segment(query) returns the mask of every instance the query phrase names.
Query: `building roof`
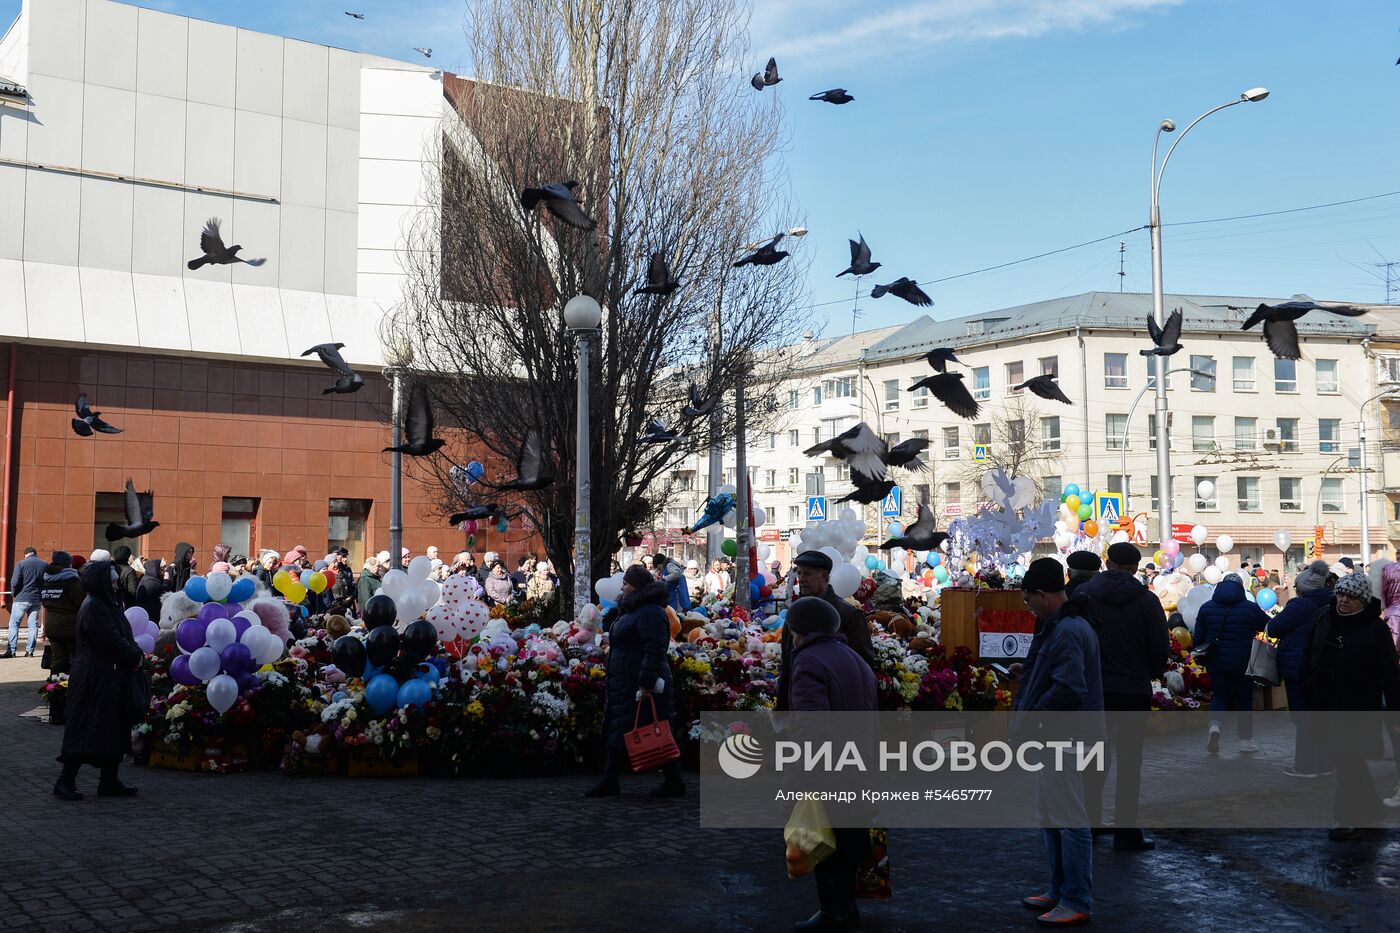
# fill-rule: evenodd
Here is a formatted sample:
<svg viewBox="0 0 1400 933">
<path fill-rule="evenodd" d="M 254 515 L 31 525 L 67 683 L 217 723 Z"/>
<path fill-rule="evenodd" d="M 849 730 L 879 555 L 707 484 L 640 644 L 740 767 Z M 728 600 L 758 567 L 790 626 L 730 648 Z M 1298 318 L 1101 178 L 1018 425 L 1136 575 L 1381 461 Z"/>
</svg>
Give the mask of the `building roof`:
<svg viewBox="0 0 1400 933">
<path fill-rule="evenodd" d="M 961 346 L 998 342 L 1075 329 L 1146 331 L 1145 321 L 1152 308 L 1152 295 L 1145 293 L 1089 292 L 984 313 L 937 321 L 925 315 L 905 326 L 866 332 L 884 335 L 869 344 L 865 359 L 885 359 L 919 354 L 935 346 Z M 1183 331 L 1195 333 L 1238 333 L 1246 317 L 1261 303 L 1276 304 L 1289 298 L 1167 294 L 1164 298 L 1167 311 L 1180 307 L 1184 312 Z M 1358 339 L 1374 334 L 1377 327 L 1359 320 L 1315 312 L 1296 322 L 1300 333 Z"/>
</svg>

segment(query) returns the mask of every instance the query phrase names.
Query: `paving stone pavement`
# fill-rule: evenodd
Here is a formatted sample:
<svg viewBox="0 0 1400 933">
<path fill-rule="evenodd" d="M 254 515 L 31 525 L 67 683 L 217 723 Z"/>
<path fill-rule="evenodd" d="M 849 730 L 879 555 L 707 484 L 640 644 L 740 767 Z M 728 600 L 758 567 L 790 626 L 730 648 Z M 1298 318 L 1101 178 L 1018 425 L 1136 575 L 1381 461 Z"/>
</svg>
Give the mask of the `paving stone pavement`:
<svg viewBox="0 0 1400 933">
<path fill-rule="evenodd" d="M 783 931 L 816 908 L 812 881 L 786 879 L 778 832 L 700 829 L 695 784 L 683 801 L 655 801 L 644 796 L 654 778 L 629 777 L 621 800 L 584 801 L 587 779 L 481 780 L 298 778 L 274 774 L 200 775 L 125 767 L 123 776 L 142 790 L 136 799 L 63 803 L 50 796 L 61 732 L 34 713 L 39 671 L 0 661 L 0 774 L 7 776 L 5 822 L 0 825 L 0 930 L 299 932 L 356 929 L 530 931 Z M 1400 930 L 1400 833 L 1341 845 L 1312 832 L 1162 832 L 1156 852 L 1128 856 L 1101 842 L 1095 852 L 1095 927 L 1101 929 Z M 1020 897 L 1044 888 L 1044 854 L 1035 831 L 893 831 L 889 836 L 895 898 L 862 906 L 866 931 L 1034 930 L 1033 914 L 1017 905 Z M 96 774 L 85 770 L 79 783 L 93 791 Z"/>
</svg>

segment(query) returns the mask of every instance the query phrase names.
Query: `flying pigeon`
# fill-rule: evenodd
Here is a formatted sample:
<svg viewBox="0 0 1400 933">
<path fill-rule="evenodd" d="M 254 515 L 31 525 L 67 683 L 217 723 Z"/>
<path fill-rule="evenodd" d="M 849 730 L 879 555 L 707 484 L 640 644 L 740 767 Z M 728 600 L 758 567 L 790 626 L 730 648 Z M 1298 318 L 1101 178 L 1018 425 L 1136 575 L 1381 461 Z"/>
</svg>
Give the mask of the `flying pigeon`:
<svg viewBox="0 0 1400 933">
<path fill-rule="evenodd" d="M 931 551 L 937 549 L 949 535 L 936 531 L 934 514 L 927 504 L 919 504 L 916 521 L 904 529 L 904 533 L 901 537 L 889 539 L 879 546 L 881 550 L 889 550 L 895 548 L 918 551 Z"/>
<path fill-rule="evenodd" d="M 1301 355 L 1298 333 L 1294 322 L 1311 311 L 1319 310 L 1347 317 L 1356 317 L 1366 313 L 1365 309 L 1345 304 L 1316 302 L 1306 295 L 1296 295 L 1289 301 L 1274 305 L 1260 304 L 1243 325 L 1242 330 L 1249 330 L 1262 321 L 1265 341 L 1275 356 L 1282 359 L 1299 359 Z"/>
<path fill-rule="evenodd" d="M 851 469 L 875 480 L 884 480 L 887 471 L 885 459 L 888 453 L 888 445 L 863 422 L 842 433 L 803 451 L 804 455 L 811 457 L 826 453 L 845 462 Z"/>
<path fill-rule="evenodd" d="M 1045 399 L 1058 401 L 1069 405 L 1073 404 L 1056 383 L 1054 375 L 1040 375 L 1027 380 L 1013 388 L 1017 390 L 1028 389 L 1034 394 Z"/>
<path fill-rule="evenodd" d="M 1168 357 L 1175 354 L 1181 350 L 1180 337 L 1182 329 L 1183 317 L 1182 310 L 1178 308 L 1173 310 L 1164 327 L 1159 327 L 1153 314 L 1147 314 L 1147 329 L 1154 344 L 1154 348 L 1139 351 L 1142 356 L 1159 356 Z"/>
<path fill-rule="evenodd" d="M 510 490 L 529 491 L 543 489 L 553 484 L 554 478 L 542 474 L 542 452 L 540 436 L 537 431 L 531 430 L 526 433 L 525 440 L 516 462 L 517 477 L 503 484 L 493 485 L 481 481 L 483 486 L 499 490 Z"/>
<path fill-rule="evenodd" d="M 645 445 L 670 443 L 679 437 L 675 432 L 670 431 L 662 421 L 653 418 L 649 422 L 645 432 L 639 437 L 639 443 Z"/>
<path fill-rule="evenodd" d="M 859 277 L 870 273 L 880 267 L 881 263 L 871 261 L 871 252 L 862 234 L 859 241 L 849 241 L 851 256 L 850 264 L 847 269 L 836 275 L 840 277 L 849 274 L 854 274 Z"/>
<path fill-rule="evenodd" d="M 928 448 L 930 443 L 927 438 L 911 438 L 890 448 L 885 460 L 888 467 L 900 467 L 917 472 L 926 470 L 927 466 L 918 456 Z"/>
<path fill-rule="evenodd" d="M 364 20 L 366 14 L 347 11 L 345 11 L 345 15 L 358 20 Z"/>
<path fill-rule="evenodd" d="M 338 351 L 346 346 L 342 343 L 325 343 L 313 347 L 303 352 L 302 357 L 315 353 L 326 366 L 340 374 L 332 387 L 324 389 L 322 394 L 346 394 L 356 392 L 364 386 L 364 379 L 351 369 Z"/>
<path fill-rule="evenodd" d="M 961 361 L 957 359 L 954 348 L 934 348 L 925 355 L 925 359 L 936 372 L 947 372 L 947 363 L 956 363 L 961 365 Z"/>
<path fill-rule="evenodd" d="M 810 96 L 808 100 L 825 102 L 837 105 L 842 105 L 853 101 L 854 97 L 848 94 L 844 88 L 834 88 Z"/>
<path fill-rule="evenodd" d="M 448 520 L 449 525 L 457 525 L 469 520 L 489 520 L 494 522 L 502 511 L 498 503 L 486 503 L 468 507 L 465 511 L 451 515 Z"/>
<path fill-rule="evenodd" d="M 748 255 L 733 263 L 733 267 L 741 267 L 747 265 L 773 265 L 790 255 L 787 251 L 776 250 L 776 246 L 784 234 L 779 234 L 770 241 Z"/>
<path fill-rule="evenodd" d="M 421 54 L 426 58 L 431 59 L 432 55 L 432 49 L 423 47 L 413 47 L 413 50 Z"/>
<path fill-rule="evenodd" d="M 689 388 L 689 403 L 683 407 L 681 413 L 684 418 L 691 420 L 709 415 L 715 408 L 719 400 L 719 395 L 717 394 L 708 399 L 702 399 L 695 383 L 690 383 Z"/>
<path fill-rule="evenodd" d="M 582 212 L 574 196 L 573 190 L 579 184 L 575 181 L 567 181 L 562 183 L 550 183 L 537 188 L 525 188 L 521 194 L 521 203 L 528 210 L 533 210 L 538 204 L 543 203 L 547 210 L 561 221 L 579 229 L 590 230 L 597 226 L 595 222 Z"/>
<path fill-rule="evenodd" d="M 888 293 L 893 294 L 916 306 L 924 307 L 933 305 L 932 299 L 919 287 L 917 282 L 906 277 L 902 277 L 887 285 L 877 285 L 872 288 L 870 295 L 871 299 L 877 299 Z"/>
<path fill-rule="evenodd" d="M 964 418 L 971 418 L 977 415 L 980 407 L 969 391 L 963 383 L 963 375 L 959 373 L 940 373 L 922 378 L 906 390 L 914 391 L 920 388 L 925 388 L 951 411 Z"/>
<path fill-rule="evenodd" d="M 853 469 L 851 473 L 855 488 L 851 493 L 835 501 L 839 502 L 854 501 L 864 504 L 869 504 L 883 500 L 897 484 L 891 480 L 884 480 L 873 478 Z"/>
<path fill-rule="evenodd" d="M 750 82 L 755 90 L 761 91 L 766 87 L 775 85 L 783 80 L 779 75 L 776 61 L 774 57 L 770 57 L 763 72 L 754 74 Z"/>
<path fill-rule="evenodd" d="M 413 386 L 408 402 L 404 425 L 404 443 L 396 447 L 385 447 L 384 452 L 395 452 L 418 456 L 430 455 L 445 445 L 445 441 L 433 436 L 434 420 L 430 396 L 426 384 L 420 382 Z"/>
<path fill-rule="evenodd" d="M 122 433 L 122 430 L 101 420 L 100 413 L 92 411 L 89 407 L 88 397 L 86 393 L 80 393 L 77 397 L 75 403 L 75 410 L 78 417 L 71 420 L 72 428 L 76 434 L 86 437 L 93 436 L 94 431 L 111 434 Z"/>
<path fill-rule="evenodd" d="M 644 294 L 662 296 L 669 295 L 677 289 L 680 283 L 672 278 L 669 266 L 661 252 L 657 251 L 652 253 L 649 260 L 647 275 L 647 284 L 636 289 L 633 294 Z"/>
<path fill-rule="evenodd" d="M 127 538 L 140 538 L 161 524 L 153 520 L 153 506 L 149 490 L 145 495 L 145 505 L 135 489 L 133 481 L 129 478 L 126 484 L 124 496 L 124 507 L 126 526 L 113 522 L 106 525 L 105 534 L 107 541 L 111 542 Z"/>
<path fill-rule="evenodd" d="M 220 234 L 220 218 L 209 218 L 200 236 L 200 247 L 203 253 L 201 257 L 189 261 L 187 265 L 190 270 L 195 270 L 206 264 L 232 264 L 236 262 L 243 262 L 251 266 L 257 267 L 265 263 L 265 258 L 245 259 L 238 256 L 241 245 L 225 246 Z"/>
</svg>

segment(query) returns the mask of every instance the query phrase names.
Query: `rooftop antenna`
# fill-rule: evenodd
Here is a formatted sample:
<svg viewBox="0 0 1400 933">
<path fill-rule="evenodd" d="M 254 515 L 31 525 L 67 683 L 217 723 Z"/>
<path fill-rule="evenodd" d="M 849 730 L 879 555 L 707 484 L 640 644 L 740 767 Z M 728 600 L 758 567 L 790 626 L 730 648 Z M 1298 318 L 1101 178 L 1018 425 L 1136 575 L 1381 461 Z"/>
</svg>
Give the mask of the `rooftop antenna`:
<svg viewBox="0 0 1400 933">
<path fill-rule="evenodd" d="M 1119 269 L 1118 276 L 1120 279 L 1120 293 L 1124 292 L 1125 270 L 1125 258 L 1126 246 L 1124 241 L 1120 241 L 1119 256 Z"/>
<path fill-rule="evenodd" d="M 859 307 L 861 276 L 856 277 L 855 291 L 853 300 L 852 317 L 852 336 L 856 334 L 857 321 L 861 314 Z"/>
<path fill-rule="evenodd" d="M 1384 270 L 1385 295 L 1383 304 L 1392 304 L 1392 295 L 1400 290 L 1400 276 L 1394 272 L 1396 267 L 1400 266 L 1400 262 L 1392 261 L 1387 261 L 1373 264 L 1377 267 Z"/>
</svg>

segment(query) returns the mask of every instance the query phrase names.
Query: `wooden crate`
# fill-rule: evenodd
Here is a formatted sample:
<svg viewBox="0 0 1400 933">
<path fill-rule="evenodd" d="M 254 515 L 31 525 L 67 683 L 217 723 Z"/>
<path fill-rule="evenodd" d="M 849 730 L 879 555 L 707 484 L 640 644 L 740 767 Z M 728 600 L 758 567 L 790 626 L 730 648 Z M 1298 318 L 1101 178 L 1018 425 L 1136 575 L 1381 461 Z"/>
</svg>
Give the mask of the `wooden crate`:
<svg viewBox="0 0 1400 933">
<path fill-rule="evenodd" d="M 149 767 L 171 770 L 195 772 L 200 770 L 200 764 L 203 750 L 193 747 L 183 750 L 176 746 L 158 744 L 151 749 L 148 761 Z"/>
<path fill-rule="evenodd" d="M 239 744 L 228 745 L 207 743 L 203 745 L 195 745 L 183 750 L 178 747 L 161 744 L 152 748 L 148 762 L 149 766 L 163 769 L 195 772 L 206 771 L 218 771 L 222 773 L 236 773 L 247 769 L 248 761 L 248 748 Z M 211 766 L 211 762 L 217 763 L 217 767 Z"/>
<path fill-rule="evenodd" d="M 348 750 L 348 767 L 347 772 L 350 777 L 417 777 L 420 771 L 418 756 L 414 754 L 401 754 L 392 758 L 385 758 L 381 756 L 379 748 L 374 746 L 355 746 Z"/>
<path fill-rule="evenodd" d="M 282 763 L 282 770 L 289 775 L 332 775 L 340 773 L 340 755 L 334 746 L 328 751 L 309 753 L 288 743 L 285 748 Z"/>
<path fill-rule="evenodd" d="M 941 626 L 941 644 L 950 649 L 959 646 L 965 646 L 975 658 L 979 657 L 981 648 L 977 623 L 977 613 L 982 610 L 1024 611 L 1026 607 L 1020 590 L 968 590 L 945 588 L 940 594 Z"/>
</svg>

